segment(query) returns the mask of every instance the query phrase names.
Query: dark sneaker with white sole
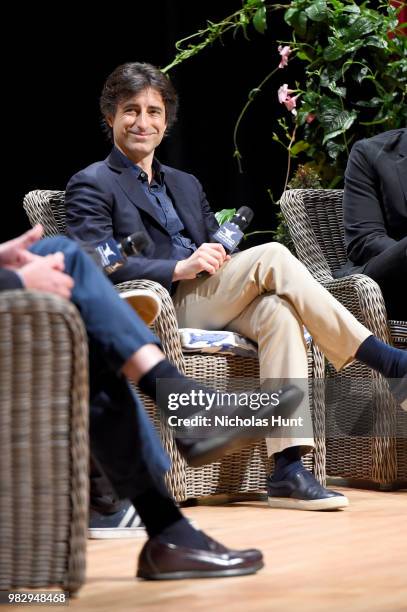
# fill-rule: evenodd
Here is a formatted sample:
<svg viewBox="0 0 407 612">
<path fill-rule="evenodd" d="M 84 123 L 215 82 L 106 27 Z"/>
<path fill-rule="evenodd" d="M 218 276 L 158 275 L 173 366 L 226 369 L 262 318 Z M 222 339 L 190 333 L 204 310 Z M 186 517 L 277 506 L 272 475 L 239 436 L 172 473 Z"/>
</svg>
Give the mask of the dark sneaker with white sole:
<svg viewBox="0 0 407 612">
<path fill-rule="evenodd" d="M 273 508 L 305 510 L 334 510 L 347 507 L 349 504 L 348 498 L 340 493 L 326 488 L 321 485 L 309 471 L 303 467 L 288 473 L 284 480 L 276 481 L 270 476 L 267 480 L 267 488 L 268 502 L 269 506 Z"/>
<path fill-rule="evenodd" d="M 140 517 L 131 503 L 127 500 L 122 500 L 120 509 L 117 512 L 109 514 L 103 514 L 90 508 L 88 535 L 89 539 L 107 539 L 130 538 L 143 538 L 147 536 L 146 531 Z"/>
<path fill-rule="evenodd" d="M 89 516 L 88 539 L 110 539 L 133 538 L 143 538 L 147 537 L 147 533 L 139 515 L 129 500 L 124 500 L 120 503 L 120 509 L 114 513 L 104 514 L 91 508 Z M 196 521 L 187 519 L 194 528 L 198 528 Z"/>
</svg>

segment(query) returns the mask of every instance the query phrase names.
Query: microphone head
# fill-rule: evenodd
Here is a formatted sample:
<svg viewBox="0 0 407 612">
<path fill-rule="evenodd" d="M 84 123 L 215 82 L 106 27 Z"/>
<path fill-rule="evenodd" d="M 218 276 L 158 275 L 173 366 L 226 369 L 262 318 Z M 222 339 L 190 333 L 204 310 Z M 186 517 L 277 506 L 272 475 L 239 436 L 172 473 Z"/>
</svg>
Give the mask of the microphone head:
<svg viewBox="0 0 407 612">
<path fill-rule="evenodd" d="M 231 220 L 231 222 L 236 223 L 239 227 L 239 228 L 243 230 L 247 228 L 251 222 L 254 216 L 252 209 L 246 206 L 241 206 L 237 211 Z"/>
<path fill-rule="evenodd" d="M 152 242 L 148 235 L 145 232 L 139 231 L 132 234 L 120 242 L 121 246 L 123 250 L 126 255 L 150 255 L 153 253 L 154 249 Z"/>
</svg>

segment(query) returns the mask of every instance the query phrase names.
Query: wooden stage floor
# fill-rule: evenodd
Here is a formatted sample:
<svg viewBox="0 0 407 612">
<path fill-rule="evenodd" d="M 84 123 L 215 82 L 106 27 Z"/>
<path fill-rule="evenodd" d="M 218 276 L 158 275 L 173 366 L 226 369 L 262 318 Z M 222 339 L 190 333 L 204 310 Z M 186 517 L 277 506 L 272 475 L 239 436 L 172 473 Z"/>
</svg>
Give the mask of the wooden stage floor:
<svg viewBox="0 0 407 612">
<path fill-rule="evenodd" d="M 257 575 L 238 578 L 156 582 L 143 582 L 134 580 L 136 556 L 144 540 L 89 541 L 87 580 L 78 597 L 70 602 L 69 607 L 73 612 L 96 610 L 122 612 L 129 610 L 150 612 L 231 611 L 318 612 L 384 612 L 407 611 L 407 491 L 385 492 L 337 488 L 347 494 L 351 503 L 347 510 L 332 512 L 311 512 L 269 509 L 264 502 L 242 502 L 226 505 L 185 508 L 185 513 L 213 537 L 232 547 L 258 547 L 264 552 L 266 566 Z"/>
</svg>

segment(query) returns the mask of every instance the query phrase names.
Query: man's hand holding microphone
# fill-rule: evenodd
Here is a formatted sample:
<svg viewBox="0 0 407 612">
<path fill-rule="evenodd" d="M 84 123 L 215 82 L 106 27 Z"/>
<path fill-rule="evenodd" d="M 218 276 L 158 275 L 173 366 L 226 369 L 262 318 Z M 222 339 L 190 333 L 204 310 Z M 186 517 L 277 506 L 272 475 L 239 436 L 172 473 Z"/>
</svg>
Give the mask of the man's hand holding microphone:
<svg viewBox="0 0 407 612">
<path fill-rule="evenodd" d="M 213 236 L 211 243 L 204 243 L 187 259 L 178 261 L 175 267 L 172 281 L 188 280 L 215 274 L 223 264 L 231 258 L 230 253 L 234 252 L 244 236 L 244 231 L 250 223 L 253 217 L 253 211 L 248 207 L 240 207 L 231 220 L 222 224 Z"/>
</svg>

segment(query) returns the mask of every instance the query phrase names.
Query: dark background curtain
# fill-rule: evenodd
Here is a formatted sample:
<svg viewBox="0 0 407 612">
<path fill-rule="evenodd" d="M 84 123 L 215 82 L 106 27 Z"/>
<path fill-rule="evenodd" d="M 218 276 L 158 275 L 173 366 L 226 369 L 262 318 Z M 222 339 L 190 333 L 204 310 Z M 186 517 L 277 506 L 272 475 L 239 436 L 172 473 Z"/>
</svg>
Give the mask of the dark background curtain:
<svg viewBox="0 0 407 612">
<path fill-rule="evenodd" d="M 187 0 L 151 0 L 147 3 L 114 4 L 101 10 L 101 4 L 85 16 L 81 5 L 56 5 L 50 9 L 33 6 L 23 9 L 16 6 L 2 28 L 10 30 L 12 41 L 3 52 L 3 165 L 3 183 L 6 187 L 2 207 L 1 240 L 10 238 L 29 227 L 22 208 L 23 195 L 31 189 L 64 189 L 70 176 L 85 166 L 106 157 L 111 147 L 101 130 L 98 99 L 105 78 L 119 64 L 128 61 L 146 61 L 162 67 L 173 59 L 177 40 L 205 26 L 206 19 L 217 20 L 240 7 L 239 0 L 210 0 L 191 2 Z M 239 134 L 239 141 L 245 172 L 239 175 L 233 155 L 232 133 L 234 124 L 248 94 L 279 61 L 276 44 L 270 43 L 289 37 L 280 12 L 275 12 L 266 35 L 262 36 L 251 29 L 249 43 L 240 34 L 234 42 L 230 36 L 222 47 L 219 43 L 173 70 L 171 76 L 180 96 L 179 121 L 158 151 L 160 161 L 195 174 L 201 181 L 214 210 L 250 205 L 256 213 L 251 229 L 272 229 L 275 225 L 275 209 L 267 193 L 269 187 L 278 195 L 284 182 L 286 163 L 286 152 L 271 140 L 277 117 L 284 114 L 277 100 L 277 89 L 283 82 L 294 83 L 293 75 L 281 70 L 259 96 L 246 116 Z M 269 239 L 265 235 L 256 242 Z"/>
</svg>

